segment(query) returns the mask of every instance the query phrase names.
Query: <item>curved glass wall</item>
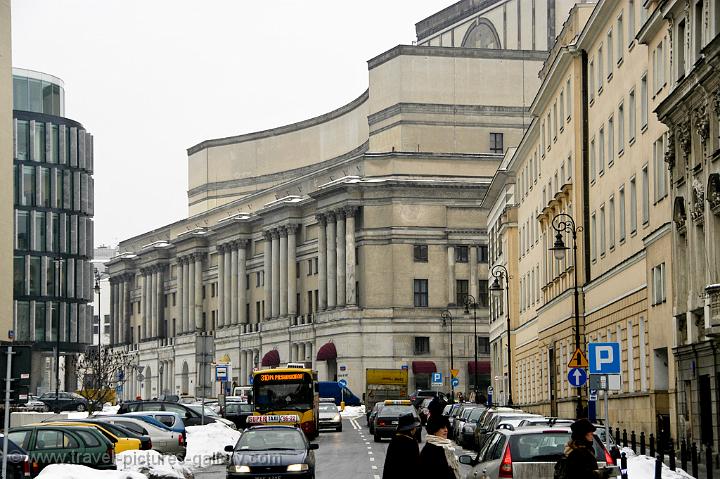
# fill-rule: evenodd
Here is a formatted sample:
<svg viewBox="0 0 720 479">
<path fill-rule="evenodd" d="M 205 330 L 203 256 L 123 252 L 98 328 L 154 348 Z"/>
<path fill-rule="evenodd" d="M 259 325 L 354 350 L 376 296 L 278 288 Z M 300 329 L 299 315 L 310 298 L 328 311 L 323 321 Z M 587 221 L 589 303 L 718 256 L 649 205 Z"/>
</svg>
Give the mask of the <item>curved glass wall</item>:
<svg viewBox="0 0 720 479">
<path fill-rule="evenodd" d="M 65 105 L 64 104 L 64 86 L 62 81 L 55 77 L 40 72 L 36 72 L 29 70 L 13 69 L 13 109 L 57 116 L 64 116 Z"/>
</svg>

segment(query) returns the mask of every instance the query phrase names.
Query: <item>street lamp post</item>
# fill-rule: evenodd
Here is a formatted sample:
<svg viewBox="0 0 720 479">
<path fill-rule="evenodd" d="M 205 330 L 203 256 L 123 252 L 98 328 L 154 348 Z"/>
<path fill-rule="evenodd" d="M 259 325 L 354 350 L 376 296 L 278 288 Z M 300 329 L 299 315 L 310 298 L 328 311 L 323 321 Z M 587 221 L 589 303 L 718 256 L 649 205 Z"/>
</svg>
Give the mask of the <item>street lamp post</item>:
<svg viewBox="0 0 720 479">
<path fill-rule="evenodd" d="M 583 230 L 582 226 L 576 226 L 574 219 L 569 215 L 565 213 L 560 213 L 555 215 L 551 223 L 553 228 L 556 232 L 555 242 L 549 250 L 553 252 L 556 260 L 561 261 L 565 259 L 568 248 L 565 244 L 563 238 L 563 233 L 571 233 L 573 241 L 573 261 L 574 283 L 575 341 L 576 350 L 580 350 L 580 329 L 579 306 L 579 298 L 577 264 L 577 234 Z M 576 418 L 582 418 L 582 388 L 577 388 L 576 409 Z"/>
<path fill-rule="evenodd" d="M 453 344 L 453 331 L 452 329 L 453 319 L 452 315 L 449 310 L 445 310 L 441 312 L 442 324 L 443 322 L 443 328 L 449 320 L 450 330 L 450 370 L 454 369 Z M 452 381 L 452 371 L 450 375 L 451 394 L 450 403 L 455 403 L 454 385 Z"/>
<path fill-rule="evenodd" d="M 512 391 L 512 377 L 511 346 L 511 327 L 510 312 L 511 308 L 510 304 L 509 287 L 509 281 L 510 277 L 507 268 L 498 264 L 491 269 L 491 275 L 495 278 L 489 289 L 493 295 L 497 296 L 501 294 L 504 289 L 506 293 L 507 340 L 507 353 L 508 375 L 508 395 L 507 406 L 513 406 Z M 501 277 L 505 279 L 505 286 L 504 288 L 500 282 Z"/>
<path fill-rule="evenodd" d="M 465 307 L 464 314 L 469 316 L 469 309 L 473 308 L 474 332 L 474 394 L 476 403 L 478 403 L 479 394 L 478 389 L 478 361 L 477 338 L 477 317 L 476 313 L 478 305 L 476 301 L 476 298 L 467 293 L 465 301 Z"/>
<path fill-rule="evenodd" d="M 101 387 L 101 379 L 100 377 L 102 364 L 101 351 L 101 344 L 103 329 L 103 325 L 101 307 L 101 303 L 100 274 L 96 268 L 95 273 L 95 281 L 94 290 L 98 300 L 97 308 L 98 314 L 98 346 L 97 369 L 95 377 L 96 383 L 96 394 L 98 394 Z"/>
</svg>

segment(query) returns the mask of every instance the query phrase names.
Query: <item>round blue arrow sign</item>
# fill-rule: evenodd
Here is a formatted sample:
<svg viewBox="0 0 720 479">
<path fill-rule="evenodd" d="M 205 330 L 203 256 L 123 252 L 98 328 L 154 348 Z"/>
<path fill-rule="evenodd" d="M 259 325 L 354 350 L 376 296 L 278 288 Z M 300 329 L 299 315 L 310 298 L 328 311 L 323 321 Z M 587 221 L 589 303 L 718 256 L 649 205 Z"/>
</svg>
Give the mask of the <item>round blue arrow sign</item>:
<svg viewBox="0 0 720 479">
<path fill-rule="evenodd" d="M 459 379 L 457 378 L 452 378 L 451 383 L 453 387 L 457 387 L 459 384 Z"/>
<path fill-rule="evenodd" d="M 571 368 L 568 373 L 567 377 L 569 382 L 572 387 L 582 387 L 586 383 L 588 378 L 586 370 L 582 368 Z"/>
<path fill-rule="evenodd" d="M 343 388 L 347 386 L 347 381 L 344 379 L 340 379 L 338 382 L 339 386 L 343 387 Z"/>
</svg>

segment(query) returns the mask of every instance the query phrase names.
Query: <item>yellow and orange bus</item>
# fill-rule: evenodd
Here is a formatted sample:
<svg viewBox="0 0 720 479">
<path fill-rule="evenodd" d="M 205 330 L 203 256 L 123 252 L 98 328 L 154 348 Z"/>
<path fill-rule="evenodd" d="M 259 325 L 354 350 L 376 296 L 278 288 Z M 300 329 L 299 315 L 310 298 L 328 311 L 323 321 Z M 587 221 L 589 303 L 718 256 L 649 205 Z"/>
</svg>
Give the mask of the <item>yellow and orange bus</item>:
<svg viewBox="0 0 720 479">
<path fill-rule="evenodd" d="M 254 414 L 247 419 L 248 425 L 259 424 L 297 424 L 308 438 L 312 439 L 318 436 L 319 398 L 317 376 L 317 372 L 310 369 L 294 367 L 261 370 L 253 373 Z"/>
</svg>

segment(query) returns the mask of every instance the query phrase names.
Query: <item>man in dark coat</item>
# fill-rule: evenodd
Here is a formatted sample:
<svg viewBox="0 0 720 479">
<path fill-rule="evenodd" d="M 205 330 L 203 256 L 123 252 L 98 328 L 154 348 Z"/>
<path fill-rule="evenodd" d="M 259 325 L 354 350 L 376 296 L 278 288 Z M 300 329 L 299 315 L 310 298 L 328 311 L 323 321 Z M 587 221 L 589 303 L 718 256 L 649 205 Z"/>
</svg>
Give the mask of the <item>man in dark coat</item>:
<svg viewBox="0 0 720 479">
<path fill-rule="evenodd" d="M 594 433 L 596 429 L 594 425 L 587 419 L 580 419 L 571 424 L 571 439 L 566 446 L 564 452 L 567 457 L 566 470 L 566 477 L 574 479 L 605 479 L 609 477 L 610 469 L 599 469 L 594 448 Z"/>
<path fill-rule="evenodd" d="M 420 472 L 419 463 L 420 465 L 419 448 L 416 438 L 416 430 L 420 425 L 420 421 L 410 412 L 399 417 L 398 423 L 398 427 L 395 434 L 388 445 L 383 471 L 383 479 L 398 479 L 418 477 Z"/>
</svg>

